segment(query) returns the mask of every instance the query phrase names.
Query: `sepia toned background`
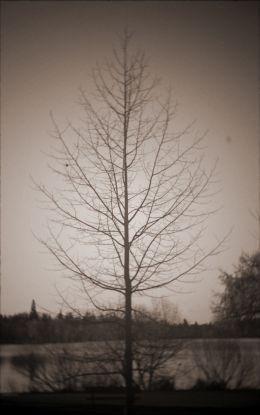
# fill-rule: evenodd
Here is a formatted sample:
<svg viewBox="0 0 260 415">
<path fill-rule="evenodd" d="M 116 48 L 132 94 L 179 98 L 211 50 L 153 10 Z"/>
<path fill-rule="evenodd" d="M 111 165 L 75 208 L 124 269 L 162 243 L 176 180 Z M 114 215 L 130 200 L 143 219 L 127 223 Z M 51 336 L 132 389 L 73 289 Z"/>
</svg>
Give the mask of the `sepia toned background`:
<svg viewBox="0 0 260 415">
<path fill-rule="evenodd" d="M 60 123 L 69 118 L 76 122 L 80 115 L 77 103 L 79 86 L 91 91 L 91 70 L 95 63 L 109 57 L 118 40 L 118 36 L 126 26 L 135 31 L 134 44 L 145 51 L 150 61 L 150 71 L 161 78 L 165 87 L 172 86 L 173 96 L 179 103 L 179 123 L 184 124 L 196 119 L 198 128 L 208 131 L 204 151 L 209 167 L 218 157 L 218 194 L 214 196 L 214 204 L 223 207 L 210 221 L 204 240 L 205 245 L 210 244 L 215 237 L 220 239 L 229 229 L 233 229 L 222 253 L 208 264 L 208 269 L 194 285 L 185 288 L 186 294 L 177 292 L 169 299 L 178 305 L 182 315 L 190 321 L 206 322 L 211 318 L 210 307 L 214 293 L 220 289 L 218 278 L 220 268 L 231 272 L 242 251 L 252 254 L 258 245 L 257 222 L 253 214 L 258 212 L 259 190 L 259 60 L 258 11 L 257 2 L 83 2 L 2 2 L 1 133 L 1 191 L 2 195 L 1 229 L 2 266 L 1 293 L 1 313 L 6 314 L 28 311 L 33 297 L 40 311 L 45 309 L 56 313 L 59 309 L 59 300 L 55 287 L 65 287 L 66 283 L 53 269 L 53 259 L 44 253 L 32 234 L 44 234 L 46 213 L 39 208 L 38 197 L 32 185 L 31 177 L 47 184 L 53 180 L 47 166 L 46 152 L 51 152 L 52 140 L 50 136 L 51 124 L 49 113 L 51 109 Z"/>
</svg>

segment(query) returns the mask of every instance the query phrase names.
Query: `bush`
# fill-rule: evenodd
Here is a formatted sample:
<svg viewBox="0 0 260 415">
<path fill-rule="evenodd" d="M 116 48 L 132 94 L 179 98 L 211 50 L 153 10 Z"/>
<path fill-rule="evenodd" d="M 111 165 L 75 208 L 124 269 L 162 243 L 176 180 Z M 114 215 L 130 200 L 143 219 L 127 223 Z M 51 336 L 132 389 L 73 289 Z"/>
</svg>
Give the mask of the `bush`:
<svg viewBox="0 0 260 415">
<path fill-rule="evenodd" d="M 200 379 L 199 378 L 193 387 L 192 390 L 212 390 L 217 391 L 226 390 L 228 389 L 226 383 L 223 381 L 218 381 L 220 382 L 215 381 L 209 382 L 205 380 Z"/>
<path fill-rule="evenodd" d="M 165 391 L 170 391 L 175 390 L 175 383 L 174 379 L 173 379 L 166 377 L 153 382 L 153 388 L 154 390 Z"/>
</svg>

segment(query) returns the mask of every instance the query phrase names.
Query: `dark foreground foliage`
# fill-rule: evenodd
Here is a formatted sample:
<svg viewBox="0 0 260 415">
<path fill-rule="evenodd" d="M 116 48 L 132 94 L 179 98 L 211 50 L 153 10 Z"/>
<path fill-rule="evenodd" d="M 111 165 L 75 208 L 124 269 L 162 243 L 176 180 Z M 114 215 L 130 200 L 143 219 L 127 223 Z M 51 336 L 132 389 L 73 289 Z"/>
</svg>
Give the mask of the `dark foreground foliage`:
<svg viewBox="0 0 260 415">
<path fill-rule="evenodd" d="M 223 413 L 223 410 L 227 410 L 229 414 L 241 414 L 248 410 L 252 414 L 258 413 L 260 400 L 258 391 L 216 391 L 176 391 L 172 392 L 139 393 L 136 397 L 136 401 L 133 410 L 133 415 L 168 414 L 182 415 L 197 414 L 218 414 Z M 23 412 L 27 414 L 64 414 L 86 413 L 89 415 L 118 415 L 123 415 L 124 411 L 124 392 L 104 392 L 93 390 L 94 391 L 84 394 L 26 394 L 15 396 L 5 396 L 1 398 L 1 408 L 4 414 L 10 411 L 16 414 Z"/>
</svg>

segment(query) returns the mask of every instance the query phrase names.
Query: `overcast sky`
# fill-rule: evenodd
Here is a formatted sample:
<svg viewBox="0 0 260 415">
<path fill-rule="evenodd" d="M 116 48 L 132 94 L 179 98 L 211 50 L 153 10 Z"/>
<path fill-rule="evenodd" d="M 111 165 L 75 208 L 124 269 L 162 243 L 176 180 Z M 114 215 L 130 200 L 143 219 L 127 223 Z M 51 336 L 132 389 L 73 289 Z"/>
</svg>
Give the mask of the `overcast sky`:
<svg viewBox="0 0 260 415">
<path fill-rule="evenodd" d="M 259 196 L 259 58 L 258 9 L 257 2 L 188 2 L 136 2 L 40 1 L 2 2 L 2 79 L 1 83 L 2 133 L 2 211 L 1 216 L 2 278 L 1 313 L 6 314 L 28 311 L 33 297 L 40 311 L 46 309 L 57 313 L 59 306 L 55 285 L 66 284 L 52 269 L 53 262 L 37 243 L 31 232 L 44 233 L 46 212 L 39 209 L 37 198 L 30 181 L 30 176 L 47 184 L 53 178 L 46 168 L 47 160 L 43 152 L 50 152 L 52 143 L 49 132 L 52 128 L 49 113 L 51 109 L 59 120 L 78 116 L 78 88 L 82 85 L 86 90 L 91 87 L 90 72 L 95 63 L 110 55 L 112 49 L 117 43 L 118 36 L 126 26 L 135 31 L 135 44 L 145 50 L 150 62 L 150 72 L 162 78 L 166 85 L 171 84 L 174 94 L 180 105 L 179 111 L 183 121 L 197 119 L 198 127 L 208 130 L 205 153 L 209 164 L 219 157 L 220 192 L 216 198 L 216 205 L 222 204 L 224 208 L 211 219 L 206 237 L 211 241 L 212 235 L 223 236 L 230 227 L 234 227 L 225 251 L 212 261 L 210 268 L 196 284 L 189 288 L 190 294 L 174 294 L 170 300 L 178 305 L 183 316 L 191 321 L 203 322 L 211 319 L 210 308 L 214 292 L 220 289 L 218 278 L 220 267 L 231 272 L 242 251 L 253 253 L 257 247 L 257 223 L 251 212 L 257 212 Z"/>
</svg>

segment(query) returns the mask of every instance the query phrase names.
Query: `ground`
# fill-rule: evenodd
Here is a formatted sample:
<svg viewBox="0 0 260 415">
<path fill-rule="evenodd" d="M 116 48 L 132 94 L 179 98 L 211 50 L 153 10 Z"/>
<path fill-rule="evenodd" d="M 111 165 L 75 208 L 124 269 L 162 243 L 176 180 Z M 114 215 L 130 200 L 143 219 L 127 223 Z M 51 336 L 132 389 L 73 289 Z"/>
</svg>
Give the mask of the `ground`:
<svg viewBox="0 0 260 415">
<path fill-rule="evenodd" d="M 217 414 L 222 413 L 225 408 L 229 414 L 244 414 L 246 410 L 252 414 L 257 414 L 260 407 L 260 395 L 259 391 L 245 390 L 247 391 L 178 391 L 156 392 L 143 392 L 138 395 L 133 413 L 135 415 L 167 415 L 171 414 L 178 415 L 184 415 Z M 16 414 L 23 412 L 27 414 L 35 414 L 39 415 L 46 414 L 79 414 L 83 413 L 89 415 L 123 415 L 123 393 L 112 393 L 90 392 L 88 393 L 79 393 L 53 394 L 49 393 L 21 394 L 8 394 L 1 396 L 1 405 L 2 413 L 6 414 L 9 411 Z"/>
</svg>

